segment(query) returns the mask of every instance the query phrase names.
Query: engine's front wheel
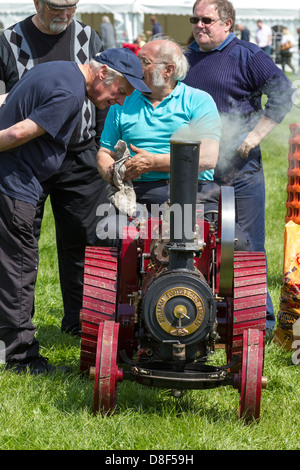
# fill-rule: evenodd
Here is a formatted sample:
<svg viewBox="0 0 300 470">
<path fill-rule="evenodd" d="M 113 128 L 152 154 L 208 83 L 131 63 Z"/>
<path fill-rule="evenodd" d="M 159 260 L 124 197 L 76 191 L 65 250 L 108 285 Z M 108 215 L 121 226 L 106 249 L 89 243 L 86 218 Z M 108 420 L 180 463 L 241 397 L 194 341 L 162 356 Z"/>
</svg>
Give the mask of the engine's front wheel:
<svg viewBox="0 0 300 470">
<path fill-rule="evenodd" d="M 123 381 L 123 376 L 122 369 L 118 369 L 117 358 L 118 345 L 119 323 L 112 321 L 104 321 L 100 323 L 99 328 L 97 346 L 96 361 L 94 373 L 95 380 L 94 389 L 94 413 L 102 412 L 103 413 L 112 413 L 114 410 L 116 405 L 117 391 L 117 383 Z"/>
<path fill-rule="evenodd" d="M 258 420 L 260 415 L 261 394 L 262 388 L 266 387 L 266 379 L 263 375 L 264 347 L 263 342 L 263 332 L 255 329 L 247 329 L 243 333 L 242 367 L 238 374 L 238 385 L 240 393 L 239 402 L 239 418 L 252 419 Z"/>
</svg>

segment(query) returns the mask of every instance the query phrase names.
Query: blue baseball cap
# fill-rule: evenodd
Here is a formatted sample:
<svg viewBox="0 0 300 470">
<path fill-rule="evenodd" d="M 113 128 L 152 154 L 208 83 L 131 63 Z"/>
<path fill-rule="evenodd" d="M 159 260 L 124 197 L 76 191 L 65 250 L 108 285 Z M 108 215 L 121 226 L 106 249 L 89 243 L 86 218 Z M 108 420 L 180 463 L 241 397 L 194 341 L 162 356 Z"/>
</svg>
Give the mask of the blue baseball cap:
<svg viewBox="0 0 300 470">
<path fill-rule="evenodd" d="M 93 57 L 93 59 L 102 64 L 104 64 L 117 71 L 124 75 L 130 84 L 137 90 L 144 93 L 151 93 L 151 91 L 146 85 L 143 80 L 143 72 L 141 63 L 137 56 L 128 48 L 109 48 Z"/>
</svg>

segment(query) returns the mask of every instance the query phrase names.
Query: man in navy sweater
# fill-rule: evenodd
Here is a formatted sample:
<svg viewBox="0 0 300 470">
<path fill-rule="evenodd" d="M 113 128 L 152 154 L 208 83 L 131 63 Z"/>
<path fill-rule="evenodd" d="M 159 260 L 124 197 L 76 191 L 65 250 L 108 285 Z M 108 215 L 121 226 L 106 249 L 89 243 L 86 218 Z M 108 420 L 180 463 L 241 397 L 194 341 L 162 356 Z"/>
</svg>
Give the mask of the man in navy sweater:
<svg viewBox="0 0 300 470">
<path fill-rule="evenodd" d="M 82 107 L 87 97 L 99 109 L 116 104 L 123 105 L 125 99 L 136 88 L 142 92 L 151 93 L 143 81 L 143 72 L 141 64 L 137 56 L 127 49 L 110 49 L 94 56 L 94 60 L 83 65 L 72 61 L 55 61 L 37 65 L 30 70 L 19 80 L 8 94 L 0 109 L 0 280 L 0 351 L 6 362 L 6 367 L 20 372 L 29 368 L 32 374 L 55 372 L 56 368 L 50 364 L 39 353 L 39 344 L 35 336 L 35 328 L 31 317 L 38 263 L 38 245 L 33 229 L 36 207 L 42 193 L 44 181 L 58 172 L 66 155 L 68 145 L 81 114 Z"/>
<path fill-rule="evenodd" d="M 223 127 L 223 134 L 220 144 L 219 160 L 215 172 L 215 181 L 221 185 L 232 185 L 235 191 L 237 221 L 251 242 L 253 251 L 264 251 L 265 233 L 265 191 L 261 152 L 259 145 L 263 138 L 279 124 L 292 107 L 292 94 L 291 83 L 284 74 L 258 46 L 238 39 L 233 33 L 235 26 L 235 10 L 229 0 L 197 0 L 193 7 L 193 15 L 191 19 L 195 41 L 190 45 L 187 53 L 190 69 L 184 82 L 191 86 L 208 92 L 214 99 L 222 119 Z M 275 318 L 271 299 L 268 293 L 267 300 L 267 330 L 274 330 Z M 266 95 L 268 99 L 264 111 L 261 104 L 262 95 Z"/>
</svg>

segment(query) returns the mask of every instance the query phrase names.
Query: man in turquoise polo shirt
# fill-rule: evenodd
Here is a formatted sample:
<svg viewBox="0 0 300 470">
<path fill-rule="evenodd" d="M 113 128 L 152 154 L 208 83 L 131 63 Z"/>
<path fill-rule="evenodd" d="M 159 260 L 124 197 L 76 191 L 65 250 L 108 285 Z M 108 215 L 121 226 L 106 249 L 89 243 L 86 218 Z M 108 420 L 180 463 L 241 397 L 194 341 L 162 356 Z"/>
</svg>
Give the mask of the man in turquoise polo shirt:
<svg viewBox="0 0 300 470">
<path fill-rule="evenodd" d="M 201 140 L 200 155 L 198 193 L 198 202 L 208 203 L 213 202 L 217 204 L 219 193 L 219 188 L 213 181 L 213 170 L 217 162 L 219 150 L 219 140 L 221 133 L 221 124 L 219 115 L 214 102 L 210 95 L 205 92 L 194 89 L 181 83 L 187 73 L 188 65 L 180 47 L 175 43 L 167 39 L 152 40 L 144 45 L 138 54 L 142 64 L 144 80 L 152 93 L 147 95 L 139 92 L 134 92 L 130 98 L 126 98 L 123 108 L 117 105 L 111 108 L 107 116 L 104 129 L 101 138 L 101 146 L 97 156 L 98 162 L 98 169 L 104 179 L 112 184 L 113 180 L 116 153 L 115 146 L 119 140 L 125 141 L 132 157 L 125 162 L 126 169 L 124 181 L 132 181 L 138 203 L 145 204 L 151 211 L 151 204 L 162 204 L 169 199 L 170 139 L 175 132 L 180 132 L 180 136 Z"/>
</svg>

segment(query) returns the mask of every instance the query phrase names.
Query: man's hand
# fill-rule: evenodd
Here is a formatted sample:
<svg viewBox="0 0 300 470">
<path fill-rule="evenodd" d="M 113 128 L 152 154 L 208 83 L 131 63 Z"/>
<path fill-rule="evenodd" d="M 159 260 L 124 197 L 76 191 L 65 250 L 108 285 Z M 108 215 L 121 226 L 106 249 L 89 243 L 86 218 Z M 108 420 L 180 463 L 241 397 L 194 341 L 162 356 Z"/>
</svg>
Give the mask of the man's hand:
<svg viewBox="0 0 300 470">
<path fill-rule="evenodd" d="M 260 144 L 261 139 L 259 135 L 254 131 L 251 131 L 247 136 L 243 143 L 241 145 L 237 150 L 241 158 L 245 159 L 248 158 L 249 153 L 252 148 L 254 148 Z"/>
<path fill-rule="evenodd" d="M 258 122 L 254 129 L 249 133 L 244 141 L 241 145 L 237 150 L 241 158 L 247 159 L 251 149 L 259 145 L 262 140 L 279 124 L 268 117 L 263 116 Z"/>
<path fill-rule="evenodd" d="M 132 180 L 138 178 L 142 174 L 146 173 L 152 170 L 153 164 L 153 155 L 149 152 L 139 148 L 131 144 L 130 145 L 131 150 L 136 153 L 132 158 L 128 159 L 125 163 L 126 169 L 124 180 Z"/>
</svg>

